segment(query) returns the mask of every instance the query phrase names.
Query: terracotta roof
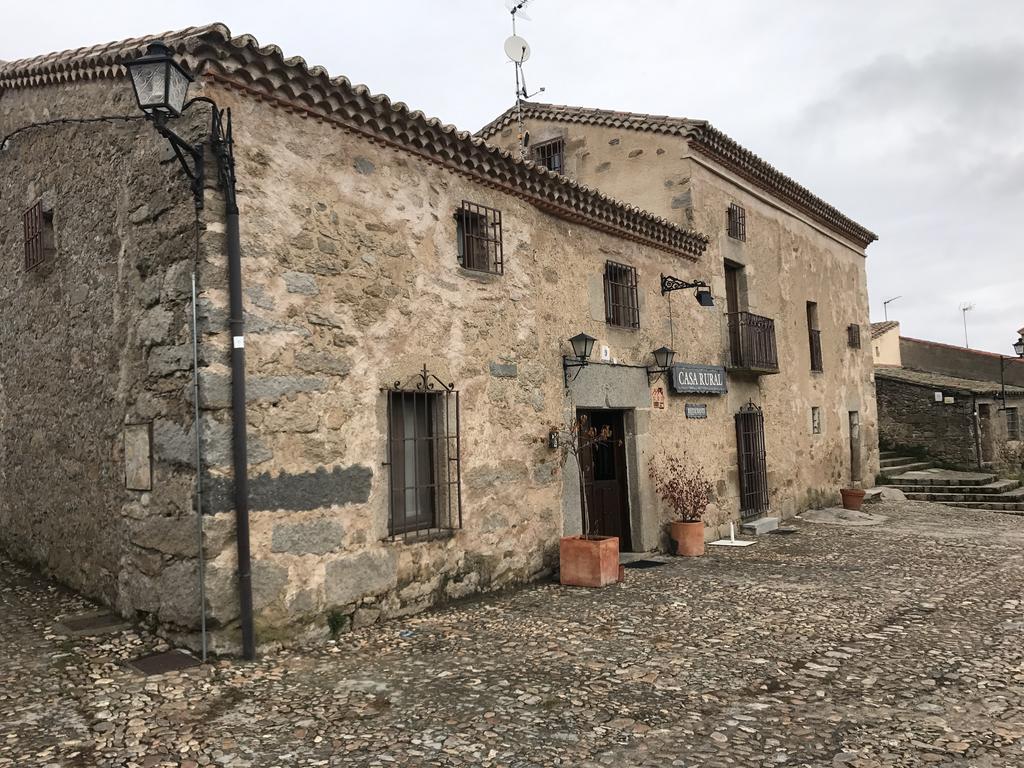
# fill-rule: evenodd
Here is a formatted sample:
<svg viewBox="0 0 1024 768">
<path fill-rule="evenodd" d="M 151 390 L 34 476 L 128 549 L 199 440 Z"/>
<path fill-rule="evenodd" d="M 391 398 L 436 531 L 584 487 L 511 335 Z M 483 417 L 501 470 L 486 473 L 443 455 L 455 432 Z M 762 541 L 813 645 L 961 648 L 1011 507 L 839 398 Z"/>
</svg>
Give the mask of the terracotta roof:
<svg viewBox="0 0 1024 768">
<path fill-rule="evenodd" d="M 125 76 L 124 63 L 141 54 L 149 43 L 161 39 L 187 64 L 196 75 L 245 92 L 297 114 L 318 119 L 347 129 L 378 143 L 410 151 L 472 179 L 520 197 L 550 214 L 695 260 L 706 248 L 708 237 L 620 201 L 515 156 L 440 121 L 351 82 L 345 77 L 330 77 L 323 67 L 310 66 L 300 57 L 286 58 L 278 46 L 262 46 L 250 35 L 233 37 L 225 24 L 212 24 L 0 64 L 0 90 Z"/>
<path fill-rule="evenodd" d="M 845 236 L 863 248 L 879 238 L 875 234 L 843 214 L 838 210 L 705 121 L 676 117 L 595 109 L 581 107 L 523 102 L 523 118 L 588 124 L 666 134 L 685 138 L 694 149 L 755 185 L 773 194 L 835 232 Z M 479 130 L 476 135 L 486 139 L 515 121 L 515 106 Z"/>
<path fill-rule="evenodd" d="M 899 321 L 881 321 L 883 322 L 871 323 L 871 339 L 877 338 L 891 330 L 899 327 Z"/>
<path fill-rule="evenodd" d="M 921 386 L 931 388 L 937 391 L 954 392 L 982 395 L 998 395 L 1002 392 L 1000 382 L 981 381 L 966 379 L 910 369 L 894 366 L 875 366 L 875 378 L 883 378 Z M 1007 385 L 1005 389 L 1008 397 L 1019 398 L 1024 397 L 1024 388 L 1015 386 Z"/>
</svg>

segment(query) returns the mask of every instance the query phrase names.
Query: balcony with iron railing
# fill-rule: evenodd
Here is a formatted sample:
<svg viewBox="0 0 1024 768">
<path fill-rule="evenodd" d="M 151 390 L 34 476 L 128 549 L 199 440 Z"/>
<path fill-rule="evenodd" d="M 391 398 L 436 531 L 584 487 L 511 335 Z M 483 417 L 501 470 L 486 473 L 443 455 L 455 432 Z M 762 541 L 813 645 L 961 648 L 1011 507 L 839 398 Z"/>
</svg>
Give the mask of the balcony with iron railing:
<svg viewBox="0 0 1024 768">
<path fill-rule="evenodd" d="M 779 372 L 777 349 L 774 320 L 747 312 L 733 312 L 727 314 L 730 355 L 729 366 L 731 370 L 762 374 L 773 374 Z"/>
</svg>

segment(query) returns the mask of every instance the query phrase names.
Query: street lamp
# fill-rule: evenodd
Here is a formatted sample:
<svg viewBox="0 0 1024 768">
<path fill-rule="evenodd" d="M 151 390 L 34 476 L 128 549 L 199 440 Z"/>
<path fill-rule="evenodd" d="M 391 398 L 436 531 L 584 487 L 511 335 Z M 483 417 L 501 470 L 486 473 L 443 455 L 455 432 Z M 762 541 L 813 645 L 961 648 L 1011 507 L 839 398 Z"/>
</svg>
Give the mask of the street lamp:
<svg viewBox="0 0 1024 768">
<path fill-rule="evenodd" d="M 151 43 L 144 55 L 126 64 L 139 107 L 158 132 L 169 141 L 177 159 L 190 181 L 197 216 L 203 205 L 205 181 L 205 142 L 209 143 L 217 162 L 218 178 L 224 198 L 230 315 L 232 388 L 232 449 L 240 611 L 243 657 L 255 659 L 255 642 L 252 598 L 248 490 L 247 431 L 245 384 L 244 321 L 242 302 L 241 254 L 231 118 L 231 110 L 221 110 L 210 97 L 200 96 L 186 101 L 192 78 L 173 56 L 171 50 L 162 42 Z M 211 105 L 211 129 L 207 140 L 193 145 L 168 128 L 168 121 L 179 117 L 191 107 L 200 102 Z"/>
<path fill-rule="evenodd" d="M 675 351 L 665 345 L 652 352 L 655 362 L 655 368 L 648 367 L 647 370 L 648 381 L 649 385 L 661 375 L 667 373 L 671 367 L 674 360 Z"/>
<path fill-rule="evenodd" d="M 714 301 L 710 287 L 705 281 L 687 281 L 671 276 L 666 276 L 661 274 L 661 293 L 664 295 L 673 291 L 687 289 L 695 289 L 694 295 L 699 305 L 703 307 L 714 307 Z"/>
<path fill-rule="evenodd" d="M 169 48 L 161 42 L 154 42 L 149 46 L 145 55 L 126 64 L 139 106 L 148 116 L 179 117 L 183 112 L 188 89 L 193 79 L 178 63 L 173 57 Z"/>
<path fill-rule="evenodd" d="M 578 377 L 580 370 L 587 366 L 596 339 L 583 332 L 569 339 L 575 357 L 563 356 L 563 369 L 566 387 Z M 576 369 L 576 373 L 570 380 L 568 372 L 572 369 Z"/>
<path fill-rule="evenodd" d="M 1024 358 L 1024 336 L 1022 336 L 1013 344 L 1013 348 L 1018 357 Z"/>
</svg>

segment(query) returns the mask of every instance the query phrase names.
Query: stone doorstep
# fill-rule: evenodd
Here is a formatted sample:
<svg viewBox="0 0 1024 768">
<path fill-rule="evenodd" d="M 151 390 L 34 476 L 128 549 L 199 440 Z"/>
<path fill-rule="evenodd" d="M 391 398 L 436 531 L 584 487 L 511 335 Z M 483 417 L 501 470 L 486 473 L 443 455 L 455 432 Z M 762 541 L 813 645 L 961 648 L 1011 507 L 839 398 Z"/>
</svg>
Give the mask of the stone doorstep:
<svg viewBox="0 0 1024 768">
<path fill-rule="evenodd" d="M 763 517 L 743 523 L 740 528 L 741 532 L 756 535 L 766 534 L 779 527 L 779 517 Z"/>
<path fill-rule="evenodd" d="M 54 625 L 53 632 L 71 637 L 82 637 L 116 633 L 124 630 L 131 629 L 133 625 L 122 617 L 107 610 L 93 610 L 61 617 Z"/>
</svg>

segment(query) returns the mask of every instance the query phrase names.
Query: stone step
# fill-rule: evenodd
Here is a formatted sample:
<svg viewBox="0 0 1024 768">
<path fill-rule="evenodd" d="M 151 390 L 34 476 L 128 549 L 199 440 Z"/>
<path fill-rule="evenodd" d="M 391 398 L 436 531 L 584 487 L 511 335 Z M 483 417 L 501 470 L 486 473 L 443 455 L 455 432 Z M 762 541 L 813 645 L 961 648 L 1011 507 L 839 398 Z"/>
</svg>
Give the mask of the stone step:
<svg viewBox="0 0 1024 768">
<path fill-rule="evenodd" d="M 882 467 L 882 474 L 888 477 L 902 474 L 906 472 L 926 469 L 930 469 L 934 466 L 928 462 L 914 462 L 897 465 L 893 465 Z"/>
<path fill-rule="evenodd" d="M 899 452 L 893 451 L 880 451 L 880 457 L 882 459 L 895 457 L 901 455 Z"/>
<path fill-rule="evenodd" d="M 972 509 L 984 511 L 1002 512 L 1010 514 L 1017 514 L 1024 515 L 1024 502 L 1007 503 L 985 502 L 948 502 L 945 506 L 964 509 Z"/>
<path fill-rule="evenodd" d="M 907 483 L 894 484 L 889 487 L 896 487 L 908 494 L 914 493 L 921 494 L 933 493 L 946 494 L 962 494 L 985 495 L 1024 493 L 1018 480 L 997 480 L 991 483 L 982 485 L 970 485 L 966 484 L 952 485 L 937 485 L 922 483 L 913 484 Z"/>
<path fill-rule="evenodd" d="M 749 534 L 758 535 L 766 534 L 773 530 L 778 529 L 779 525 L 779 518 L 775 517 L 764 517 L 746 522 L 741 525 L 741 532 Z"/>
<path fill-rule="evenodd" d="M 992 494 L 936 492 L 905 492 L 908 500 L 917 501 L 927 501 L 940 503 L 961 502 L 981 503 L 985 504 L 992 503 L 1024 503 L 1024 497 L 1019 494 Z"/>
<path fill-rule="evenodd" d="M 997 480 L 995 475 L 984 474 L 973 477 L 946 477 L 939 475 L 932 477 L 889 477 L 884 484 L 901 488 L 905 486 L 979 486 L 991 484 Z"/>
<path fill-rule="evenodd" d="M 916 457 L 910 456 L 893 456 L 891 457 L 884 457 L 880 459 L 880 466 L 883 468 L 911 463 L 920 460 Z"/>
</svg>

